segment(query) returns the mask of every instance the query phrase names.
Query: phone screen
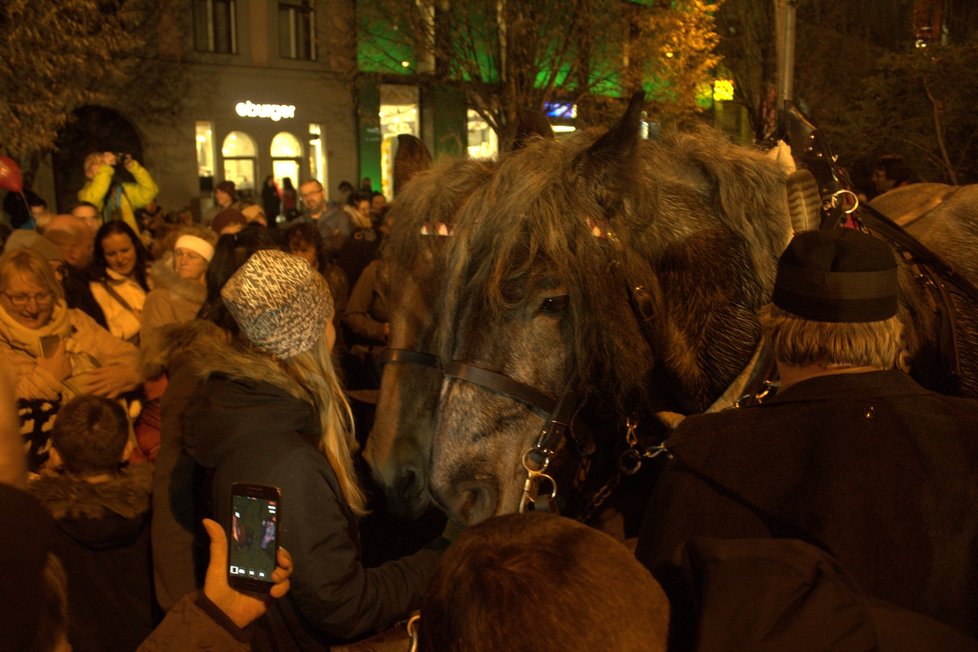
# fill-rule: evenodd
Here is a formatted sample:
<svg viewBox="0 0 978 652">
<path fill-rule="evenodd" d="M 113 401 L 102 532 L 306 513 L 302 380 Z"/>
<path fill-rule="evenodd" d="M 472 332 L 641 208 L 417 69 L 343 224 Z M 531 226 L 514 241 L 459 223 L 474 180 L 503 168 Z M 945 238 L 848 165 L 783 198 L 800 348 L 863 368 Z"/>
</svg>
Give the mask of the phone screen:
<svg viewBox="0 0 978 652">
<path fill-rule="evenodd" d="M 279 500 L 247 495 L 232 494 L 232 499 L 228 575 L 233 584 L 253 589 L 260 588 L 260 583 L 272 583 L 271 577 L 276 565 L 276 556 Z"/>
<path fill-rule="evenodd" d="M 40 338 L 40 343 L 42 350 L 43 357 L 48 358 L 52 356 L 60 343 L 61 339 L 60 335 L 45 335 Z"/>
</svg>

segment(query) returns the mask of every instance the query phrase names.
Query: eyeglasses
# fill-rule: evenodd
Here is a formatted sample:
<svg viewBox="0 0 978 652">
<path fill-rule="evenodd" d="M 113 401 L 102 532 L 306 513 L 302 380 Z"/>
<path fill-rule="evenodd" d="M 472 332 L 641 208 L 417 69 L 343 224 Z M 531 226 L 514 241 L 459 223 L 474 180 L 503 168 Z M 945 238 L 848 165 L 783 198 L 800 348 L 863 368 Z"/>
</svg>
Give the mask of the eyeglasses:
<svg viewBox="0 0 978 652">
<path fill-rule="evenodd" d="M 299 194 L 303 198 L 305 198 L 312 197 L 318 195 L 322 195 L 324 191 L 322 190 L 316 190 Z"/>
<path fill-rule="evenodd" d="M 39 306 L 47 306 L 52 304 L 55 296 L 50 292 L 44 292 L 33 295 L 21 294 L 12 294 L 4 291 L 4 294 L 14 308 L 22 308 L 28 305 L 32 299 Z"/>
</svg>

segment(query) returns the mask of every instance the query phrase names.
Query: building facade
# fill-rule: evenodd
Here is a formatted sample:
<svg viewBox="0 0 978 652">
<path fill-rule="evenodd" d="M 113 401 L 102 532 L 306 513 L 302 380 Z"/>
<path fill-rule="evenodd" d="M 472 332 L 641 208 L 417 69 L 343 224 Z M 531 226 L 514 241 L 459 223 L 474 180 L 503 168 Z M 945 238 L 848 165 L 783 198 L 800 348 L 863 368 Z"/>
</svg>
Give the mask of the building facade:
<svg viewBox="0 0 978 652">
<path fill-rule="evenodd" d="M 83 158 L 91 151 L 130 152 L 148 168 L 160 187 L 159 202 L 167 211 L 189 206 L 198 215 L 213 203 L 213 187 L 222 180 L 232 180 L 242 195 L 260 201 L 261 185 L 271 175 L 280 188 L 287 177 L 297 187 L 302 179 L 320 179 L 331 198 L 338 198 L 337 187 L 342 180 L 357 186 L 368 177 L 374 189 L 392 192 L 392 166 L 397 134 L 408 133 L 424 138 L 435 153 L 463 154 L 466 148 L 465 108 L 453 94 L 422 88 L 394 72 L 358 69 L 355 0 L 183 0 L 172 5 L 170 33 L 173 65 L 181 70 L 180 97 L 174 98 L 172 115 L 163 116 L 115 106 L 85 107 L 67 131 L 49 165 L 41 170 L 34 186 L 44 196 L 57 198 L 58 211 L 69 211 L 84 180 L 82 169 Z"/>
</svg>

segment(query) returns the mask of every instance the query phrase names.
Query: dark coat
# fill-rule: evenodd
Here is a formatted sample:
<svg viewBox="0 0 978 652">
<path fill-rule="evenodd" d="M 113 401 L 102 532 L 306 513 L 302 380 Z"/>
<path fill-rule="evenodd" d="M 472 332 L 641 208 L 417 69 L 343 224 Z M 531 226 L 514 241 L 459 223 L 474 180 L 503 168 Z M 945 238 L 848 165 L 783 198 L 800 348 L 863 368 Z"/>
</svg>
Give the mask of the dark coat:
<svg viewBox="0 0 978 652">
<path fill-rule="evenodd" d="M 91 317 L 102 327 L 108 329 L 107 321 L 103 310 L 94 297 L 91 291 L 90 280 L 87 274 L 66 263 L 63 267 L 63 276 L 62 285 L 64 289 L 66 302 L 69 308 L 76 308 L 83 311 Z"/>
<path fill-rule="evenodd" d="M 64 476 L 43 476 L 30 484 L 29 490 L 51 513 L 55 520 L 58 534 L 53 551 L 63 563 L 68 581 L 69 621 L 69 640 L 76 651 L 134 650 L 153 629 L 153 605 L 149 539 L 149 517 L 152 464 L 130 466 L 106 483 L 94 484 Z"/>
<path fill-rule="evenodd" d="M 187 404 L 197 391 L 200 382 L 195 353 L 196 347 L 218 345 L 226 339 L 224 332 L 209 321 L 193 320 L 163 327 L 158 336 L 144 339 L 141 355 L 141 367 L 146 378 L 155 379 L 166 373 L 168 380 L 167 388 L 160 400 L 160 442 L 153 481 L 152 550 L 156 595 L 159 605 L 165 610 L 172 608 L 182 596 L 202 586 L 203 571 L 207 560 L 206 534 L 200 540 L 194 533 L 204 534 L 199 525 L 200 515 L 195 512 L 194 490 L 195 461 L 185 452 L 181 418 Z"/>
<path fill-rule="evenodd" d="M 660 478 L 649 504 L 635 555 L 653 571 L 692 535 L 728 538 L 791 537 L 814 544 L 835 555 L 867 594 L 930 616 L 975 636 L 978 632 L 978 464 L 978 401 L 947 397 L 924 390 L 899 371 L 823 376 L 795 384 L 764 405 L 687 418 L 667 443 L 674 456 Z"/>
<path fill-rule="evenodd" d="M 174 650 L 199 651 L 246 652 L 251 650 L 251 631 L 247 629 L 242 630 L 218 607 L 209 600 L 202 591 L 185 595 L 170 609 L 165 618 L 147 639 L 138 647 L 138 652 L 170 652 Z"/>
<path fill-rule="evenodd" d="M 201 465 L 212 470 L 212 506 L 220 523 L 227 527 L 232 482 L 246 482 L 277 486 L 282 492 L 280 542 L 291 553 L 295 567 L 288 596 L 275 602 L 266 624 L 272 639 L 287 649 L 317 649 L 321 645 L 364 635 L 390 625 L 416 607 L 433 574 L 440 553 L 427 549 L 377 568 L 365 568 L 361 565 L 357 518 L 344 501 L 336 475 L 317 445 L 320 433 L 318 417 L 296 382 L 272 359 L 223 346 L 194 351 L 208 377 L 183 417 L 187 449 Z"/>
<path fill-rule="evenodd" d="M 815 547 L 793 539 L 715 539 L 694 537 L 678 550 L 671 563 L 659 567 L 659 579 L 670 598 L 670 652 L 690 650 L 705 652 L 733 650 L 770 651 L 874 650 L 902 652 L 943 650 L 978 651 L 978 643 L 952 628 L 921 615 L 864 595 L 850 576 L 832 557 Z"/>
</svg>

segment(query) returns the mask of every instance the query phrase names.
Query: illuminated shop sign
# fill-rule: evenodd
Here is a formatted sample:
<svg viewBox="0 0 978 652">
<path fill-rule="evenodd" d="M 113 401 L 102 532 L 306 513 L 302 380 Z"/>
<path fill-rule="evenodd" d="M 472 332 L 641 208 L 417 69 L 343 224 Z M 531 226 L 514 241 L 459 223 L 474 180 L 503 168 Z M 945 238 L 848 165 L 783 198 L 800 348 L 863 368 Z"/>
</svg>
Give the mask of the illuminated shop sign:
<svg viewBox="0 0 978 652">
<path fill-rule="evenodd" d="M 277 122 L 281 119 L 291 119 L 295 117 L 296 106 L 292 105 L 264 104 L 256 104 L 250 101 L 244 101 L 237 104 L 235 108 L 238 115 L 242 117 L 267 118 Z"/>
<path fill-rule="evenodd" d="M 714 81 L 713 92 L 713 99 L 716 101 L 732 101 L 734 98 L 734 83 L 732 80 L 722 79 L 718 79 Z"/>
<path fill-rule="evenodd" d="M 545 112 L 547 117 L 558 118 L 575 119 L 577 116 L 577 108 L 574 104 L 555 102 L 547 102 L 545 105 Z"/>
</svg>

